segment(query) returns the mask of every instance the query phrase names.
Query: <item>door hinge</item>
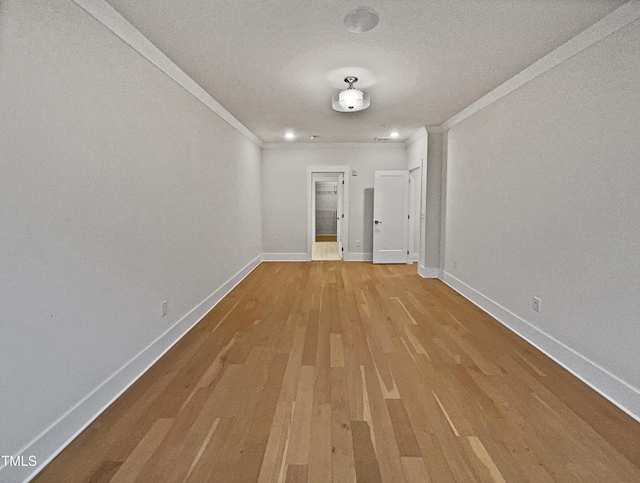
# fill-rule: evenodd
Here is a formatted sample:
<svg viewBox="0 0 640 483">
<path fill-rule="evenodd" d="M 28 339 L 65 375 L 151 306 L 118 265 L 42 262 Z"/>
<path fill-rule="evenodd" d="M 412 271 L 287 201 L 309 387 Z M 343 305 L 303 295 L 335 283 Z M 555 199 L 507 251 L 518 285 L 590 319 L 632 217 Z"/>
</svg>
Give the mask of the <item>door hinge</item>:
<svg viewBox="0 0 640 483">
<path fill-rule="evenodd" d="M 341 218 L 344 218 L 344 214 L 340 215 L 343 217 Z"/>
<path fill-rule="evenodd" d="M 408 219 L 410 219 L 410 215 L 408 215 Z"/>
<path fill-rule="evenodd" d="M 341 247 L 341 251 L 344 251 L 344 247 Z"/>
<path fill-rule="evenodd" d="M 343 186 L 345 183 L 343 179 L 342 182 Z"/>
<path fill-rule="evenodd" d="M 409 255 L 409 250 L 407 250 L 407 255 Z"/>
</svg>

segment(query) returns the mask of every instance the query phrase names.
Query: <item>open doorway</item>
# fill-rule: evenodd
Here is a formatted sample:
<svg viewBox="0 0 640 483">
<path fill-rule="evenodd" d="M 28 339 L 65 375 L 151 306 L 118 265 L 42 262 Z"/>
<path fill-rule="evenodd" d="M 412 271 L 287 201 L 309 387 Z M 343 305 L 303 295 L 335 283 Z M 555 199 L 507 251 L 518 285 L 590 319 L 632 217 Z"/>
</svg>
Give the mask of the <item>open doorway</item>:
<svg viewBox="0 0 640 483">
<path fill-rule="evenodd" d="M 338 244 L 338 233 L 340 225 L 341 213 L 339 209 L 339 184 L 341 187 L 341 174 L 337 173 L 313 173 L 312 180 L 314 187 L 315 237 L 313 242 L 312 251 L 312 260 L 341 260 L 340 252 Z"/>
<path fill-rule="evenodd" d="M 308 256 L 310 260 L 341 260 L 345 258 L 347 243 L 348 210 L 348 166 L 308 166 Z"/>
</svg>

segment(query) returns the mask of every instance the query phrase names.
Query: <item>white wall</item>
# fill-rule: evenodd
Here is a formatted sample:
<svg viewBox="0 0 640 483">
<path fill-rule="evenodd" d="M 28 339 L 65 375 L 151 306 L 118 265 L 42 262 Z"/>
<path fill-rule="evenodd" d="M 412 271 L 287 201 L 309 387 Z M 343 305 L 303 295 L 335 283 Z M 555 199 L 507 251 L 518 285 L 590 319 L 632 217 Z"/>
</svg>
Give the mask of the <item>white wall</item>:
<svg viewBox="0 0 640 483">
<path fill-rule="evenodd" d="M 425 248 L 420 246 L 421 241 L 425 238 L 422 232 L 425 228 L 421 214 L 425 213 L 426 201 L 423 197 L 423 193 L 426 194 L 427 184 L 426 173 L 422 168 L 427 166 L 427 133 L 425 128 L 422 128 L 407 141 L 405 151 L 405 155 L 407 164 L 405 169 L 409 170 L 411 186 L 410 187 L 410 214 L 411 218 L 410 229 L 411 246 L 412 256 L 417 259 L 419 266 L 424 266 Z"/>
<path fill-rule="evenodd" d="M 359 175 L 350 177 L 349 210 L 349 242 L 348 253 L 355 254 L 372 254 L 374 170 L 399 170 L 406 169 L 404 145 L 400 144 L 365 144 L 337 146 L 283 144 L 283 145 L 266 145 L 262 152 L 263 248 L 264 253 L 293 254 L 307 254 L 307 165 L 348 165 L 351 169 L 356 168 Z M 361 240 L 361 247 L 356 247 L 356 240 Z"/>
<path fill-rule="evenodd" d="M 428 133 L 428 152 L 427 157 L 428 161 L 426 211 L 425 265 L 427 272 L 435 277 L 439 275 L 439 271 L 441 263 L 441 256 L 440 252 L 441 248 L 442 206 L 442 190 L 443 182 L 442 178 L 443 160 L 443 133 Z"/>
<path fill-rule="evenodd" d="M 0 7 L 0 455 L 14 455 L 118 371 L 177 322 L 261 254 L 260 149 L 70 1 L 56 0 L 23 1 L 5 0 Z M 35 454 L 39 464 L 103 405 L 129 382 L 126 377 L 99 397 L 81 414 L 76 411 L 37 441 L 25 454 Z M 19 481 L 25 475 L 7 467 L 0 471 L 0 481 Z M 160 317 L 160 304 L 165 298 L 170 306 L 168 316 Z"/>
<path fill-rule="evenodd" d="M 640 349 L 640 129 L 640 21 L 634 22 L 453 127 L 448 135 L 445 280 L 495 312 L 566 365 L 638 417 L 640 413 Z M 541 313 L 532 311 L 532 296 L 541 298 Z"/>
<path fill-rule="evenodd" d="M 421 166 L 426 166 L 426 172 L 421 173 L 422 181 L 422 210 L 424 214 L 420 224 L 425 233 L 423 234 L 424 245 L 419 256 L 419 272 L 422 276 L 434 278 L 438 276 L 438 270 L 440 265 L 441 191 L 442 143 L 442 134 L 427 133 L 424 129 L 421 136 L 418 132 L 416 138 L 410 141 L 406 148 L 407 169 L 411 170 Z"/>
<path fill-rule="evenodd" d="M 422 222 L 421 224 L 422 198 L 422 168 L 415 168 L 409 172 L 410 180 L 410 250 L 413 257 L 413 261 L 419 261 L 421 234 Z"/>
</svg>

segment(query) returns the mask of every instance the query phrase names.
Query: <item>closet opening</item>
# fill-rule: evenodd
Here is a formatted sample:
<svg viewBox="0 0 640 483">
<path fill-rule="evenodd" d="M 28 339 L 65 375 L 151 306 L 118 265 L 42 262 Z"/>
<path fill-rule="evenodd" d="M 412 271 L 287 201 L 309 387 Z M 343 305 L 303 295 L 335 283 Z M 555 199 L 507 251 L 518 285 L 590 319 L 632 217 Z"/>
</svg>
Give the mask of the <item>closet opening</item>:
<svg viewBox="0 0 640 483">
<path fill-rule="evenodd" d="M 347 208 L 348 179 L 345 179 L 349 167 L 308 167 L 308 204 L 309 210 L 308 225 L 308 255 L 310 260 L 344 260 L 347 250 L 347 229 L 348 225 Z"/>
</svg>

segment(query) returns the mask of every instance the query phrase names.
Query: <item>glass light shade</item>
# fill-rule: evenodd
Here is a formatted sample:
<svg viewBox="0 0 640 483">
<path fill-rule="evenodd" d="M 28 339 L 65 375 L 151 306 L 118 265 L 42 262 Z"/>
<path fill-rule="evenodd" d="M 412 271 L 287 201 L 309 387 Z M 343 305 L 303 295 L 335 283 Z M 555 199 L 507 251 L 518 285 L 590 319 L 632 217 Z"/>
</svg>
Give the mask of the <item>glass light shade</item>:
<svg viewBox="0 0 640 483">
<path fill-rule="evenodd" d="M 370 96 L 368 92 L 352 88 L 335 93 L 332 97 L 332 106 L 334 110 L 341 112 L 355 112 L 363 110 L 370 106 Z"/>
</svg>

